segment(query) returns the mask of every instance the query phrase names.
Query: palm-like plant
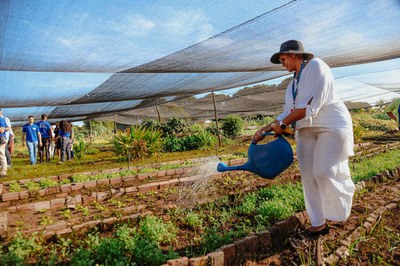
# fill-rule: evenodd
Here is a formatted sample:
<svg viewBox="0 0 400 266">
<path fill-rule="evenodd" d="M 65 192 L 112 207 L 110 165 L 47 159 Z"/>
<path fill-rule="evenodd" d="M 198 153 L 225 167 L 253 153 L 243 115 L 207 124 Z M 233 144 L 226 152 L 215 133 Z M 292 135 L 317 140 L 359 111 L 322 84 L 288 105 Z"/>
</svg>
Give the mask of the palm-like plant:
<svg viewBox="0 0 400 266">
<path fill-rule="evenodd" d="M 162 147 L 161 136 L 161 132 L 152 128 L 146 128 L 142 126 L 133 126 L 130 130 L 124 131 L 117 131 L 113 139 L 113 141 L 116 155 L 127 156 L 128 162 L 129 163 L 131 159 L 137 159 L 138 160 L 145 157 L 149 157 L 156 153 L 161 151 Z"/>
</svg>

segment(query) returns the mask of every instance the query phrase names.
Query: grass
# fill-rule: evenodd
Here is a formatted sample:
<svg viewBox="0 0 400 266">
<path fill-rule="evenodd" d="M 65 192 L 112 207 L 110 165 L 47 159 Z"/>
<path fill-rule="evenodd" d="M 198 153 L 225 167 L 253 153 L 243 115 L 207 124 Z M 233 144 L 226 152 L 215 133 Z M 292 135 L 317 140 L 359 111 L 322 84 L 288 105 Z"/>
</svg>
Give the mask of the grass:
<svg viewBox="0 0 400 266">
<path fill-rule="evenodd" d="M 8 169 L 6 178 L 1 181 L 7 181 L 51 176 L 63 174 L 71 174 L 98 170 L 127 167 L 127 161 L 113 154 L 112 149 L 108 142 L 103 141 L 90 146 L 90 154 L 85 155 L 81 160 L 74 159 L 57 165 L 58 159 L 57 155 L 52 158 L 50 163 L 30 165 L 27 147 L 22 147 L 21 144 L 15 144 L 15 150 L 12 159 L 12 167 Z M 135 161 L 129 165 L 137 166 L 155 163 L 204 157 L 241 152 L 247 154 L 247 146 L 240 141 L 234 142 L 230 141 L 217 149 L 207 150 L 199 150 L 168 153 L 161 153 L 156 156 Z"/>
</svg>

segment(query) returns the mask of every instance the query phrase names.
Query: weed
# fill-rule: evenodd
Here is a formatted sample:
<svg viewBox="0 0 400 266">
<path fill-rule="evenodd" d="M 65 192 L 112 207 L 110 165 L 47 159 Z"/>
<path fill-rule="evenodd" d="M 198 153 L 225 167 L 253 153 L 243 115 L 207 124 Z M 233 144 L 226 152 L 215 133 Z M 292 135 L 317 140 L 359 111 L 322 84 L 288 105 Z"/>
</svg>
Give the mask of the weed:
<svg viewBox="0 0 400 266">
<path fill-rule="evenodd" d="M 50 216 L 44 215 L 43 217 L 42 215 L 40 222 L 39 222 L 41 226 L 46 226 L 54 224 L 55 222 Z"/>
</svg>

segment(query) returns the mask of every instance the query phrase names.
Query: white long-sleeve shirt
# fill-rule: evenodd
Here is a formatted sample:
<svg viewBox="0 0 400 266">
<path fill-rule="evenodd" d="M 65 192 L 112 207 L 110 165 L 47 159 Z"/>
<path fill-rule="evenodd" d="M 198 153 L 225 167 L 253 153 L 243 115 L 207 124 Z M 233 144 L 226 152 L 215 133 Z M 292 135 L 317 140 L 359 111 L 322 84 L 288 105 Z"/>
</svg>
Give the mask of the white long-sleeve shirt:
<svg viewBox="0 0 400 266">
<path fill-rule="evenodd" d="M 292 86 L 293 82 L 297 83 L 297 79 L 293 79 L 288 85 L 286 90 L 284 112 L 277 117 L 278 121 L 284 119 L 294 109 L 306 108 L 306 113 L 304 118 L 296 122 L 296 130 L 306 127 L 319 127 L 343 129 L 352 134 L 352 122 L 350 114 L 343 102 L 339 97 L 336 91 L 332 72 L 328 65 L 319 58 L 314 58 L 308 62 L 302 71 L 299 82 L 297 85 L 297 95 L 294 106 L 293 102 Z"/>
</svg>

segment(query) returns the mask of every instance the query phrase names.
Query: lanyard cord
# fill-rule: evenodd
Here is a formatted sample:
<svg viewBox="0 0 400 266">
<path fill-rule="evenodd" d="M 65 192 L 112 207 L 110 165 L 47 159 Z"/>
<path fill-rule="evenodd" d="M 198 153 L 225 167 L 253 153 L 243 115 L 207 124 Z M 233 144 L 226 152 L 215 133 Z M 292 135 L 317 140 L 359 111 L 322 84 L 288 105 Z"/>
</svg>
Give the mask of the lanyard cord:
<svg viewBox="0 0 400 266">
<path fill-rule="evenodd" d="M 301 74 L 303 69 L 304 69 L 305 65 L 305 63 L 303 62 L 300 69 L 296 83 L 296 88 L 295 85 L 295 81 L 296 73 L 294 73 L 292 85 L 292 89 L 293 103 L 293 110 L 295 107 L 295 100 L 297 96 L 297 93 L 298 89 L 297 89 L 299 81 L 300 81 Z"/>
</svg>

